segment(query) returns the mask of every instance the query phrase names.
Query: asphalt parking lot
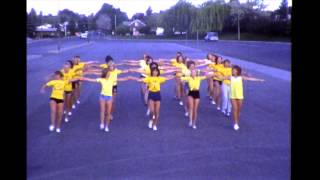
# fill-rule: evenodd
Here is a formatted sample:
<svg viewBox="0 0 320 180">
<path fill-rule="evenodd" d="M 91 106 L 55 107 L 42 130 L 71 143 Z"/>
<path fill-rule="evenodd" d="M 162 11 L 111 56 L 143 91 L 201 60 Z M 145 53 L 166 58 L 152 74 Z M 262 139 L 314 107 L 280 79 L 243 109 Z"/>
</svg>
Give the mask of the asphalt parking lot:
<svg viewBox="0 0 320 180">
<path fill-rule="evenodd" d="M 184 115 L 183 109 L 173 97 L 174 81 L 168 81 L 161 87 L 162 99 L 159 129 L 155 133 L 146 127 L 148 120 L 145 116 L 146 109 L 142 104 L 139 92 L 139 83 L 132 81 L 120 82 L 118 86 L 119 93 L 116 104 L 116 111 L 108 133 L 99 130 L 99 109 L 98 98 L 100 90 L 99 85 L 85 82 L 82 89 L 81 103 L 74 111 L 70 122 L 62 124 L 62 134 L 49 132 L 49 91 L 45 94 L 40 94 L 40 88 L 48 74 L 61 68 L 63 63 L 75 55 L 79 55 L 83 61 L 92 60 L 97 60 L 103 63 L 104 56 L 111 54 L 117 63 L 125 59 L 140 59 L 143 53 L 147 53 L 156 58 L 173 58 L 176 52 L 180 51 L 192 58 L 203 58 L 211 48 L 218 53 L 245 60 L 250 56 L 248 61 L 266 65 L 271 62 L 271 67 L 277 67 L 283 70 L 290 70 L 290 48 L 280 48 L 270 44 L 259 52 L 251 52 L 257 57 L 253 57 L 242 49 L 251 47 L 230 48 L 240 46 L 222 41 L 219 46 L 212 44 L 208 46 L 204 44 L 199 45 L 181 42 L 159 41 L 136 41 L 98 40 L 80 47 L 76 46 L 88 42 L 77 38 L 62 41 L 63 48 L 70 48 L 60 53 L 49 53 L 56 48 L 57 40 L 52 40 L 28 44 L 27 49 L 27 167 L 28 179 L 64 179 L 68 180 L 79 179 L 230 179 L 290 179 L 290 155 L 291 97 L 291 82 L 259 71 L 250 70 L 250 74 L 267 80 L 263 83 L 251 82 L 244 82 L 244 91 L 245 99 L 241 116 L 240 129 L 237 133 L 232 127 L 232 120 L 224 116 L 210 104 L 205 92 L 206 86 L 204 81 L 201 86 L 201 100 L 199 110 L 198 130 L 193 130 L 187 127 L 188 120 Z M 267 60 L 271 61 L 266 63 L 259 62 Z M 118 69 L 128 68 L 124 66 Z"/>
</svg>

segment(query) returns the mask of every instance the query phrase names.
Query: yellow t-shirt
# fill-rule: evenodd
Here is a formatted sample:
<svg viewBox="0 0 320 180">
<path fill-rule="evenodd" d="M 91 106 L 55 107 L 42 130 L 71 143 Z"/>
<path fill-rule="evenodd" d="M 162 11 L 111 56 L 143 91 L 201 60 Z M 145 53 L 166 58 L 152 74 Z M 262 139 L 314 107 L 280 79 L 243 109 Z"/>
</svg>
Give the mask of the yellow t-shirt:
<svg viewBox="0 0 320 180">
<path fill-rule="evenodd" d="M 162 77 L 147 77 L 143 79 L 143 82 L 147 84 L 149 91 L 154 92 L 159 92 L 160 90 L 160 84 L 164 83 L 166 80 L 166 78 Z"/>
<path fill-rule="evenodd" d="M 60 100 L 64 99 L 64 93 L 65 85 L 65 81 L 63 80 L 53 80 L 49 81 L 46 85 L 46 86 L 52 87 L 52 92 L 50 97 L 53 98 L 58 99 L 62 99 Z"/>
<path fill-rule="evenodd" d="M 112 89 L 114 81 L 113 79 L 109 77 L 108 79 L 104 78 L 97 78 L 96 81 L 100 83 L 102 88 L 101 89 L 101 94 L 105 96 L 112 96 L 113 92 L 112 94 Z"/>
<path fill-rule="evenodd" d="M 221 74 L 225 77 L 228 77 L 232 75 L 232 68 L 228 67 L 226 67 L 228 68 L 224 67 L 220 69 Z M 230 81 L 228 78 L 227 80 L 223 80 L 223 83 L 227 85 L 230 85 Z"/>
<path fill-rule="evenodd" d="M 100 64 L 99 67 L 104 68 L 108 68 L 108 64 Z"/>
<path fill-rule="evenodd" d="M 176 61 L 172 61 L 172 66 L 174 66 L 178 68 L 180 68 L 182 72 L 176 72 L 178 73 L 176 73 L 176 77 L 181 77 L 183 75 L 182 71 L 183 72 L 187 71 L 188 70 L 187 66 L 183 63 L 177 63 Z"/>
<path fill-rule="evenodd" d="M 110 74 L 109 78 L 114 80 L 114 82 L 113 86 L 117 85 L 117 76 L 122 73 L 123 73 L 123 71 L 118 69 L 114 69 L 114 70 L 110 72 Z"/>
<path fill-rule="evenodd" d="M 243 88 L 242 77 L 240 76 L 237 77 L 231 76 L 230 85 L 230 99 L 244 99 L 243 92 Z"/>
<path fill-rule="evenodd" d="M 189 89 L 192 90 L 199 90 L 202 79 L 203 80 L 207 78 L 204 76 L 197 76 L 193 78 L 191 77 L 181 77 L 182 80 L 187 82 L 189 86 Z"/>
<path fill-rule="evenodd" d="M 63 70 L 61 70 L 61 71 L 63 75 L 63 80 L 64 80 L 66 84 L 65 85 L 65 91 L 72 91 L 72 83 L 70 82 L 69 81 L 75 77 L 75 74 L 73 70 L 71 68 L 67 73 Z"/>
<path fill-rule="evenodd" d="M 215 75 L 222 76 L 221 69 L 225 67 L 224 66 L 223 64 L 213 64 L 208 66 L 211 68 L 217 70 L 215 73 Z M 215 80 L 217 80 L 221 81 L 223 79 L 216 77 L 212 78 Z"/>
<path fill-rule="evenodd" d="M 84 69 L 85 63 L 80 62 L 79 64 L 75 65 L 74 65 L 73 69 L 75 73 L 75 77 L 82 77 L 83 73 L 83 69 L 82 71 L 83 67 Z"/>
</svg>

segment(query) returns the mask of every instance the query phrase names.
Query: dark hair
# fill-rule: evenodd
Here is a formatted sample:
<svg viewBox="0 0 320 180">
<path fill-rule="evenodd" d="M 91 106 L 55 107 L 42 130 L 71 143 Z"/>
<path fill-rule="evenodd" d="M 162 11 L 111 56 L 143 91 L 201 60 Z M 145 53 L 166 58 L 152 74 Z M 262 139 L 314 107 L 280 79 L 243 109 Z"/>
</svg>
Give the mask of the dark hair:
<svg viewBox="0 0 320 180">
<path fill-rule="evenodd" d="M 209 55 L 213 56 L 213 54 L 212 53 L 208 53 L 206 57 L 206 59 L 210 60 L 209 59 Z"/>
<path fill-rule="evenodd" d="M 152 63 L 153 59 L 151 56 L 147 55 L 146 58 L 146 64 L 148 64 Z"/>
<path fill-rule="evenodd" d="M 109 69 L 108 68 L 104 68 L 102 71 L 101 78 L 106 78 L 109 71 Z"/>
<path fill-rule="evenodd" d="M 54 75 L 59 75 L 61 79 L 63 77 L 63 73 L 60 71 L 56 71 L 55 70 Z"/>
<path fill-rule="evenodd" d="M 176 58 L 177 63 L 178 61 L 178 60 L 181 56 L 182 58 L 182 60 L 184 64 L 185 60 L 183 56 L 182 55 L 178 55 Z"/>
<path fill-rule="evenodd" d="M 182 52 L 179 51 L 175 54 L 179 54 L 182 55 Z"/>
<path fill-rule="evenodd" d="M 226 63 L 230 63 L 230 60 L 227 59 L 223 61 L 224 65 Z"/>
<path fill-rule="evenodd" d="M 158 76 L 160 76 L 160 72 L 159 68 L 151 68 L 151 74 L 150 75 L 152 76 L 153 71 L 157 71 L 158 73 L 157 77 Z"/>
<path fill-rule="evenodd" d="M 65 62 L 70 64 L 70 67 L 72 70 L 73 66 L 73 61 L 71 60 L 67 60 L 67 62 Z"/>
<path fill-rule="evenodd" d="M 149 65 L 149 66 L 151 70 L 153 65 L 154 66 L 155 64 L 156 67 L 154 68 L 159 68 L 159 67 L 158 63 L 154 62 L 151 62 Z"/>
<path fill-rule="evenodd" d="M 237 70 L 237 76 L 240 76 L 241 75 L 241 71 L 242 71 L 241 67 L 237 65 L 235 65 L 231 68 Z"/>
<path fill-rule="evenodd" d="M 105 62 L 108 63 L 111 61 L 113 61 L 113 58 L 109 55 L 107 55 L 105 59 Z"/>
<path fill-rule="evenodd" d="M 75 56 L 73 57 L 75 58 L 79 58 L 81 57 L 77 55 Z"/>
<path fill-rule="evenodd" d="M 195 64 L 195 62 L 191 60 L 189 61 L 187 61 L 187 68 L 189 69 L 192 64 L 196 65 Z"/>
</svg>

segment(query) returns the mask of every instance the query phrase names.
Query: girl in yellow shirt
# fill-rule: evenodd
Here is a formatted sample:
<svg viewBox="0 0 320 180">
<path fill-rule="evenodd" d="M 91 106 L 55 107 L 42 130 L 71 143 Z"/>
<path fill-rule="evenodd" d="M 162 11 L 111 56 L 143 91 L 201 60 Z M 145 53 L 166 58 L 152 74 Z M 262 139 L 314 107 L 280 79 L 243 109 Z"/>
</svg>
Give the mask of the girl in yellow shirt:
<svg viewBox="0 0 320 180">
<path fill-rule="evenodd" d="M 214 71 L 216 76 L 213 79 L 213 90 L 211 94 L 213 95 L 213 99 L 211 103 L 217 105 L 217 110 L 221 110 L 221 91 L 222 79 L 219 78 L 219 75 L 221 75 L 221 68 L 223 68 L 222 57 L 218 56 L 216 59 L 216 63 L 208 66 Z"/>
<path fill-rule="evenodd" d="M 64 97 L 65 103 L 65 112 L 64 110 L 65 118 L 65 122 L 68 122 L 69 120 L 68 116 L 71 116 L 72 114 L 71 110 L 72 108 L 72 83 L 70 82 L 69 81 L 74 78 L 75 78 L 75 74 L 73 70 L 72 71 L 73 65 L 73 64 L 71 60 L 68 60 L 64 65 L 62 70 L 61 71 L 63 75 L 63 80 L 67 81 L 66 82 L 65 89 L 65 99 Z"/>
<path fill-rule="evenodd" d="M 244 97 L 243 94 L 243 85 L 242 81 L 245 80 L 254 81 L 258 81 L 262 82 L 265 80 L 252 77 L 245 76 L 241 74 L 242 69 L 239 66 L 235 65 L 232 68 L 232 76 L 224 77 L 224 80 L 230 80 L 230 97 L 232 105 L 232 112 L 234 120 L 234 129 L 237 130 L 239 129 L 239 122 L 240 112 L 241 110 Z"/>
<path fill-rule="evenodd" d="M 131 77 L 131 79 L 140 82 L 147 84 L 149 92 L 148 97 L 148 106 L 150 110 L 151 114 L 151 119 L 148 124 L 148 127 L 153 129 L 155 131 L 157 130 L 157 126 L 159 121 L 160 109 L 161 96 L 160 89 L 161 84 L 169 80 L 174 78 L 173 76 L 161 77 L 160 76 L 160 70 L 157 68 L 152 68 L 151 71 L 151 76 L 142 79 Z"/>
<path fill-rule="evenodd" d="M 188 99 L 189 119 L 189 126 L 193 128 L 194 129 L 196 129 L 196 123 L 198 111 L 198 108 L 200 100 L 200 95 L 199 88 L 200 90 L 201 81 L 208 78 L 212 78 L 212 75 L 205 76 L 201 76 L 197 75 L 200 71 L 198 70 L 193 69 L 192 71 L 191 69 L 191 76 L 187 77 L 181 77 L 181 80 L 187 82 L 189 88 L 188 95 Z"/>
<path fill-rule="evenodd" d="M 87 81 L 91 82 L 100 83 L 101 85 L 101 90 L 99 102 L 100 102 L 100 129 L 103 130 L 103 129 L 107 132 L 109 131 L 109 127 L 111 118 L 112 100 L 112 88 L 115 81 L 115 79 L 111 77 L 111 73 L 109 69 L 105 68 L 107 69 L 103 69 L 101 74 L 101 78 L 94 79 L 90 78 L 80 77 L 81 82 L 82 81 Z M 128 78 L 117 78 L 117 81 L 124 81 L 128 80 Z"/>
<path fill-rule="evenodd" d="M 222 113 L 226 115 L 226 116 L 230 116 L 231 111 L 231 107 L 230 92 L 230 80 L 223 80 L 222 87 L 221 85 L 222 97 L 222 107 L 221 109 Z M 227 77 L 232 75 L 232 70 L 230 62 L 231 61 L 227 59 L 223 61 L 224 67 L 220 69 L 220 72 L 223 77 Z"/>
<path fill-rule="evenodd" d="M 52 132 L 55 128 L 57 133 L 61 133 L 61 122 L 63 114 L 64 104 L 64 97 L 65 85 L 70 82 L 76 81 L 78 79 L 72 79 L 68 81 L 63 80 L 63 75 L 61 71 L 55 71 L 53 75 L 53 79 L 43 85 L 40 92 L 45 94 L 45 88 L 50 87 L 52 87 L 52 92 L 50 98 L 50 103 L 49 101 L 50 107 L 51 112 L 50 114 L 51 124 L 48 129 Z"/>
<path fill-rule="evenodd" d="M 96 63 L 97 63 L 97 61 L 93 61 L 81 62 L 80 57 L 81 56 L 74 56 L 72 62 L 73 60 L 73 69 L 75 73 L 75 77 L 77 78 L 82 77 L 83 73 L 84 70 L 89 67 Z M 80 81 L 77 81 L 73 83 L 73 91 L 72 95 L 73 103 L 72 107 L 73 109 L 75 108 L 75 104 L 80 104 L 80 91 L 81 85 Z"/>
<path fill-rule="evenodd" d="M 183 85 L 180 78 L 182 75 L 182 73 L 180 72 L 176 72 L 175 75 L 176 75 L 175 80 L 175 95 L 178 100 L 180 105 L 183 106 L 183 98 L 182 100 L 183 94 Z M 185 63 L 185 60 L 183 56 L 181 55 L 179 56 L 177 56 L 176 61 L 172 61 L 172 66 L 173 66 L 180 69 L 180 71 L 186 71 L 188 69 Z"/>
</svg>

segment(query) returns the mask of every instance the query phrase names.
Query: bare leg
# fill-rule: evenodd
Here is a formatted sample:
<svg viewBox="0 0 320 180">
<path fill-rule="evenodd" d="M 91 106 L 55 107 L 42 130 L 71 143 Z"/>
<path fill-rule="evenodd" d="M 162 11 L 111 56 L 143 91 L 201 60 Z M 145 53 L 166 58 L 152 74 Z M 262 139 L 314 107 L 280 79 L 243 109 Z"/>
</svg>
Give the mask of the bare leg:
<svg viewBox="0 0 320 180">
<path fill-rule="evenodd" d="M 100 99 L 100 124 L 105 125 L 104 121 L 105 117 L 105 100 L 101 98 Z"/>
<path fill-rule="evenodd" d="M 232 112 L 235 125 L 236 124 L 238 123 L 238 104 L 236 99 L 231 99 L 232 107 Z"/>
<path fill-rule="evenodd" d="M 214 93 L 213 80 L 212 79 L 208 79 L 209 93 L 209 95 L 213 98 L 214 97 Z"/>
<path fill-rule="evenodd" d="M 154 105 L 155 111 L 155 118 L 153 124 L 155 126 L 157 126 L 159 122 L 160 108 L 160 102 L 162 101 L 158 101 L 154 102 L 155 107 Z"/>
<path fill-rule="evenodd" d="M 153 121 L 153 117 L 155 117 L 155 112 L 154 105 L 155 107 L 154 102 L 153 100 L 149 100 L 149 106 L 148 107 L 150 111 L 150 116 Z"/>
<path fill-rule="evenodd" d="M 51 113 L 50 112 L 51 125 L 55 127 L 56 127 L 55 120 L 56 122 L 57 107 L 57 105 L 55 101 L 51 100 L 50 101 L 49 105 L 50 103 L 50 107 Z"/>
<path fill-rule="evenodd" d="M 199 104 L 200 102 L 200 98 L 196 99 L 194 99 L 194 109 L 193 107 L 194 112 L 193 115 L 194 113 L 193 118 L 193 125 L 195 125 L 197 120 L 197 116 Z"/>
<path fill-rule="evenodd" d="M 239 122 L 240 118 L 240 114 L 242 106 L 243 100 L 242 99 L 238 99 L 237 102 L 238 106 L 237 113 L 238 117 L 237 118 L 237 125 Z"/>
<path fill-rule="evenodd" d="M 111 115 L 111 119 L 113 119 L 113 113 L 115 108 L 116 98 L 117 93 L 113 93 L 112 98 L 112 102 Z"/>
<path fill-rule="evenodd" d="M 64 103 L 58 103 L 57 106 L 57 128 L 60 128 L 61 126 L 62 119 L 64 107 Z"/>
<path fill-rule="evenodd" d="M 106 106 L 106 114 L 107 112 L 106 120 L 107 122 L 106 123 L 108 127 L 109 127 L 111 115 L 112 104 L 112 100 L 108 101 L 107 100 L 105 104 Z"/>
<path fill-rule="evenodd" d="M 65 108 L 67 112 L 71 112 L 72 104 L 72 98 L 71 94 L 66 94 L 65 96 L 66 98 L 65 99 L 66 105 L 65 103 L 66 108 Z"/>
<path fill-rule="evenodd" d="M 193 122 L 193 111 L 194 113 L 193 109 L 194 107 L 193 102 L 193 98 L 190 96 L 188 96 L 189 111 L 189 119 L 190 121 L 188 122 Z"/>
</svg>

